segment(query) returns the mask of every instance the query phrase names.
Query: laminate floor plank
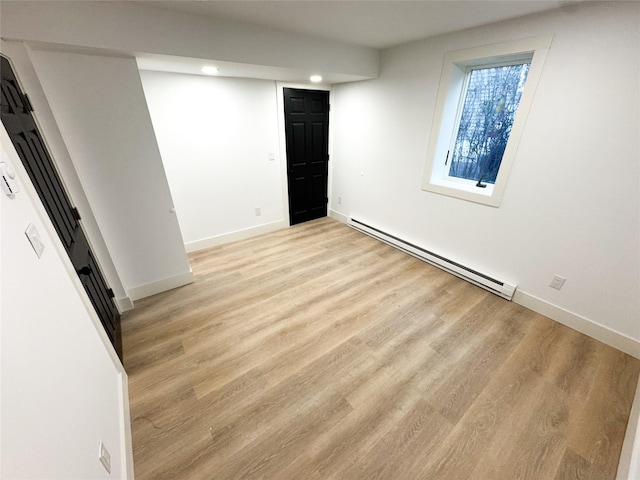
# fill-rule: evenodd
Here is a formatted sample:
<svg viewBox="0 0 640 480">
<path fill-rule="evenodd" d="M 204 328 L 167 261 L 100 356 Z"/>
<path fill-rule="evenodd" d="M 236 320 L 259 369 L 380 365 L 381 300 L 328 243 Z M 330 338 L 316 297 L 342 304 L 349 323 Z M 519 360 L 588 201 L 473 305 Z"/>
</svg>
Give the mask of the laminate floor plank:
<svg viewBox="0 0 640 480">
<path fill-rule="evenodd" d="M 452 425 L 445 419 L 424 399 L 419 399 L 380 441 L 374 448 L 374 452 L 385 452 L 385 455 L 369 454 L 358 460 L 358 468 L 353 475 L 344 475 L 343 478 L 355 477 L 371 480 L 385 480 L 395 478 L 407 479 L 416 477 L 416 473 L 420 471 L 425 458 L 430 457 L 439 445 L 451 431 Z M 422 452 L 416 456 L 415 452 Z"/>
<path fill-rule="evenodd" d="M 592 464 L 570 449 L 568 447 L 565 451 L 554 480 L 597 480 L 608 477 L 599 467 Z"/>
<path fill-rule="evenodd" d="M 608 475 L 615 475 L 617 467 L 617 458 L 622 446 L 623 437 L 614 433 L 624 429 L 628 421 L 630 406 L 626 399 L 633 396 L 637 382 L 639 369 L 636 360 L 620 352 L 607 348 L 603 348 L 600 364 L 588 394 L 584 398 L 583 404 L 571 426 L 570 432 L 568 436 L 570 447 L 593 465 L 596 465 Z"/>
<path fill-rule="evenodd" d="M 511 303 L 333 220 L 327 218 L 190 254 L 195 283 L 136 302 L 136 309 L 123 315 L 122 328 L 125 365 L 128 375 L 136 479 L 429 480 L 595 479 L 613 480 L 640 367 L 639 361 L 518 305 Z"/>
<path fill-rule="evenodd" d="M 550 387 L 541 392 L 539 397 L 540 401 L 531 412 L 522 428 L 518 430 L 519 434 L 512 445 L 527 445 L 527 449 L 519 448 L 511 448 L 506 461 L 496 477 L 504 480 L 517 478 L 524 480 L 534 480 L 544 478 L 554 478 L 562 457 L 566 443 L 566 429 L 569 419 L 569 406 L 563 401 L 564 396 L 556 389 Z"/>
</svg>

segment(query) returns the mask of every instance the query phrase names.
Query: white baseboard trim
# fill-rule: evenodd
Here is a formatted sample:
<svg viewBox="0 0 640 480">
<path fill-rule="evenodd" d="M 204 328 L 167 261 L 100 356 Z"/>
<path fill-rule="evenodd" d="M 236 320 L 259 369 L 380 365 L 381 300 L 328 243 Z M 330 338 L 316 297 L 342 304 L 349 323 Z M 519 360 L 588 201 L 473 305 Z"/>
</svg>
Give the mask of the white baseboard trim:
<svg viewBox="0 0 640 480">
<path fill-rule="evenodd" d="M 348 222 L 348 216 L 334 210 L 329 210 L 329 217 L 333 218 L 345 224 Z"/>
<path fill-rule="evenodd" d="M 210 248 L 227 243 L 235 241 L 242 240 L 266 233 L 268 233 L 290 226 L 283 219 L 281 221 L 271 223 L 232 232 L 187 243 L 185 244 L 185 248 L 188 254 L 189 253 Z"/>
<path fill-rule="evenodd" d="M 583 317 L 556 306 L 527 293 L 517 290 L 512 301 L 550 318 L 560 323 L 632 356 L 636 358 L 640 359 L 640 342 L 625 335 L 610 329 Z"/>
<path fill-rule="evenodd" d="M 626 432 L 620 456 L 616 480 L 638 480 L 640 476 L 640 383 L 639 381 L 636 391 L 634 400 L 629 418 Z"/>
<path fill-rule="evenodd" d="M 123 429 L 121 432 L 121 444 L 123 447 L 121 453 L 121 463 L 124 467 L 124 474 L 123 478 L 127 480 L 135 480 L 134 474 L 133 453 L 132 441 L 131 422 L 129 397 L 128 386 L 128 376 L 121 365 L 121 372 L 118 373 L 119 380 L 120 406 L 121 410 L 121 425 L 123 425 Z"/>
<path fill-rule="evenodd" d="M 134 307 L 133 300 L 128 296 L 124 297 L 118 298 L 114 298 L 114 301 L 119 312 L 119 313 L 123 313 L 127 311 L 132 310 Z"/>
<path fill-rule="evenodd" d="M 129 296 L 133 301 L 182 286 L 192 283 L 194 280 L 192 271 L 190 268 L 188 272 L 146 284 L 136 286 L 128 289 Z"/>
</svg>

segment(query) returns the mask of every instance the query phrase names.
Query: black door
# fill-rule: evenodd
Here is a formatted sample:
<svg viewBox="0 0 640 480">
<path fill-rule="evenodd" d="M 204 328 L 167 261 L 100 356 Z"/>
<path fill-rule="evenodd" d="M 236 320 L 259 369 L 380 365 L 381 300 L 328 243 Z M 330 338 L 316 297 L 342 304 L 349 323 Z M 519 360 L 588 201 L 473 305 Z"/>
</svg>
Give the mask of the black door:
<svg viewBox="0 0 640 480">
<path fill-rule="evenodd" d="M 286 88 L 284 92 L 288 185 L 290 223 L 292 225 L 322 217 L 327 216 L 328 138 L 329 110 L 329 92 Z"/>
<path fill-rule="evenodd" d="M 32 109 L 28 98 L 21 89 L 9 61 L 2 55 L 0 68 L 1 78 L 1 119 L 24 166 L 53 224 L 106 331 L 120 358 L 122 357 L 120 326 L 120 316 L 112 300 L 113 294 L 107 285 L 97 265 L 79 221 L 80 217 L 77 210 L 72 205 L 64 189 L 32 114 Z"/>
</svg>

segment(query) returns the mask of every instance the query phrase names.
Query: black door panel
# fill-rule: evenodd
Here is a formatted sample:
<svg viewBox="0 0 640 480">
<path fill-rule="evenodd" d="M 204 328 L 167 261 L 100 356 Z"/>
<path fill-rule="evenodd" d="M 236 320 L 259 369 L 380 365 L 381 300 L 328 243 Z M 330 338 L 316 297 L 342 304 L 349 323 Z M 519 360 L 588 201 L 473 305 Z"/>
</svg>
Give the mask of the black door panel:
<svg viewBox="0 0 640 480">
<path fill-rule="evenodd" d="M 284 88 L 285 112 L 285 126 L 287 153 L 289 205 L 290 221 L 291 225 L 327 216 L 328 139 L 329 105 L 329 92 Z"/>
</svg>

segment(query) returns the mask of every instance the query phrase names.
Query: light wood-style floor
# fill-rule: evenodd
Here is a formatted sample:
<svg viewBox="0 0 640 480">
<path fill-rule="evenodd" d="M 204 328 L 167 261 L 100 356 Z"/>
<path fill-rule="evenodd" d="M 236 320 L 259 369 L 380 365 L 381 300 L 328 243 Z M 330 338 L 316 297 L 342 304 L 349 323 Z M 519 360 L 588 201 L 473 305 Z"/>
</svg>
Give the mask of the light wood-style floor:
<svg viewBox="0 0 640 480">
<path fill-rule="evenodd" d="M 614 479 L 640 365 L 637 360 L 511 302 L 506 301 L 330 219 L 324 219 L 190 255 L 196 283 L 137 302 L 135 310 L 125 315 L 122 323 L 125 364 L 128 372 L 136 479 L 421 480 Z"/>
</svg>

